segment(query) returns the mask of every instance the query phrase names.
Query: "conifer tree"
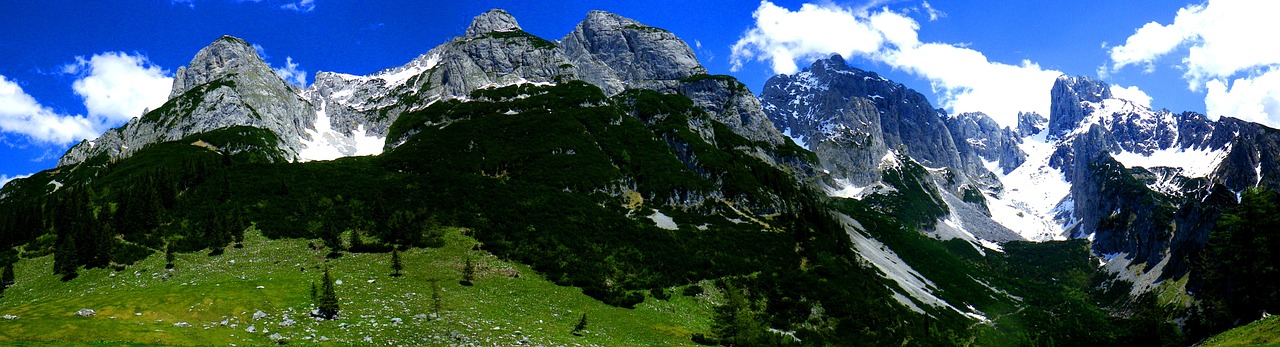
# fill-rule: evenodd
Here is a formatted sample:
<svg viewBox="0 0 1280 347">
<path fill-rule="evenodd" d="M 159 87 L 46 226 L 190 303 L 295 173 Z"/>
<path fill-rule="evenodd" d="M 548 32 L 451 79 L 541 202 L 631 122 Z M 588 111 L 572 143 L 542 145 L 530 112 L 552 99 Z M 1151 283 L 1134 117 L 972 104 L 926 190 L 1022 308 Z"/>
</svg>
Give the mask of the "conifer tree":
<svg viewBox="0 0 1280 347">
<path fill-rule="evenodd" d="M 78 266 L 77 260 L 78 254 L 76 248 L 74 237 L 67 235 L 59 235 L 54 254 L 54 274 L 63 276 L 63 280 L 69 280 L 77 276 Z"/>
<path fill-rule="evenodd" d="M 464 266 L 462 270 L 462 281 L 459 282 L 465 286 L 472 286 L 475 278 L 475 268 L 473 262 L 469 256 L 465 261 Z"/>
<path fill-rule="evenodd" d="M 585 313 L 583 313 L 580 319 L 576 325 L 571 333 L 577 336 L 581 336 L 585 330 L 587 326 L 587 317 Z"/>
<path fill-rule="evenodd" d="M 15 282 L 15 276 L 12 262 L 3 268 L 3 274 L 0 274 L 0 294 L 4 293 L 4 290 L 16 283 Z"/>
<path fill-rule="evenodd" d="M 310 284 L 310 295 L 309 297 L 312 304 L 315 305 L 317 304 L 318 291 L 314 281 L 313 280 Z"/>
<path fill-rule="evenodd" d="M 443 310 L 442 298 L 439 286 L 437 281 L 433 280 L 431 281 L 432 289 L 432 311 L 435 317 L 439 317 L 439 313 Z"/>
<path fill-rule="evenodd" d="M 350 244 L 348 248 L 350 252 L 363 252 L 365 249 L 364 243 L 362 239 L 358 230 L 351 230 Z"/>
<path fill-rule="evenodd" d="M 322 286 L 320 295 L 318 299 L 318 311 L 321 318 L 328 319 L 332 319 L 337 316 L 339 309 L 339 304 L 335 289 L 335 285 L 328 267 L 326 267 L 322 279 L 321 286 Z"/>
<path fill-rule="evenodd" d="M 402 275 L 401 271 L 403 270 L 403 264 L 402 264 L 398 249 L 393 248 L 391 261 L 392 261 L 391 267 L 393 271 L 391 276 L 398 277 Z"/>
<path fill-rule="evenodd" d="M 165 269 L 173 269 L 174 267 L 175 256 L 173 252 L 171 242 L 167 241 L 165 245 L 165 256 L 166 264 Z"/>
</svg>

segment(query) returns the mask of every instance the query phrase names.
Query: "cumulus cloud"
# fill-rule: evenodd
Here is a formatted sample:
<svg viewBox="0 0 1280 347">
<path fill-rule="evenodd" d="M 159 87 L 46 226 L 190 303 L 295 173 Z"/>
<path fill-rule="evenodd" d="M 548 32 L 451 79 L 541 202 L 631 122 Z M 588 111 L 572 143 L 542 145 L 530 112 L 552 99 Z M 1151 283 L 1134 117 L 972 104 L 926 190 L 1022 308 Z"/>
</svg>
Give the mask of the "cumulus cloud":
<svg viewBox="0 0 1280 347">
<path fill-rule="evenodd" d="M 286 63 L 284 67 L 272 67 L 275 72 L 286 82 L 292 84 L 302 87 L 306 87 L 307 73 L 305 70 L 299 69 L 299 65 L 293 62 L 291 57 L 286 57 Z"/>
<path fill-rule="evenodd" d="M 1143 66 L 1146 72 L 1154 71 L 1157 61 L 1168 58 L 1179 58 L 1176 66 L 1184 71 L 1183 77 L 1191 91 L 1206 91 L 1206 109 L 1211 117 L 1230 116 L 1253 120 L 1274 126 L 1280 125 L 1280 82 L 1276 72 L 1280 67 L 1280 47 L 1260 38 L 1280 31 L 1280 21 L 1274 20 L 1274 13 L 1280 13 L 1280 2 L 1268 1 L 1251 2 L 1226 0 L 1211 0 L 1206 3 L 1182 8 L 1170 24 L 1148 23 L 1137 29 L 1124 44 L 1110 48 L 1111 71 L 1117 71 L 1130 66 Z"/>
<path fill-rule="evenodd" d="M 127 54 L 119 52 L 107 52 L 87 58 L 77 57 L 76 62 L 63 67 L 63 73 L 82 76 L 72 84 L 74 92 L 82 98 L 87 109 L 89 118 L 112 124 L 123 123 L 131 118 L 140 116 L 144 110 L 157 108 L 166 102 L 173 80 L 165 70 L 149 62 L 144 56 Z"/>
<path fill-rule="evenodd" d="M 1061 72 L 1043 69 L 1039 65 L 1027 60 L 1012 64 L 989 61 L 981 52 L 955 44 L 920 42 L 918 38 L 919 23 L 905 14 L 885 8 L 873 10 L 826 5 L 804 4 L 795 12 L 764 0 L 753 15 L 757 22 L 732 47 L 732 69 L 738 70 L 746 60 L 768 61 L 775 73 L 790 74 L 798 70 L 797 63 L 824 57 L 832 53 L 878 62 L 928 79 L 934 92 L 940 95 L 940 105 L 952 112 L 985 112 L 1002 125 L 1014 126 L 1018 111 L 1032 111 L 1047 115 L 1050 101 L 1048 92 Z"/>
<path fill-rule="evenodd" d="M 28 136 L 35 141 L 51 144 L 63 144 L 97 136 L 100 132 L 96 130 L 95 122 L 83 116 L 72 116 L 60 114 L 47 107 L 42 105 L 33 97 L 25 92 L 19 84 L 0 74 L 0 131 L 22 134 Z"/>
<path fill-rule="evenodd" d="M 1229 86 L 1225 79 L 1216 79 L 1208 81 L 1206 85 L 1207 93 L 1205 101 L 1207 109 L 1211 116 L 1229 116 L 1260 123 L 1275 127 L 1280 127 L 1280 67 L 1273 67 L 1268 71 L 1256 76 L 1252 76 L 1234 79 Z"/>
<path fill-rule="evenodd" d="M 1135 86 L 1126 87 L 1117 85 L 1111 85 L 1110 89 L 1114 98 L 1129 100 L 1135 104 L 1150 108 L 1152 98 L 1142 90 Z"/>
<path fill-rule="evenodd" d="M 64 144 L 96 137 L 104 131 L 142 114 L 145 109 L 158 107 L 166 101 L 172 81 L 167 72 L 151 63 L 143 56 L 114 52 L 107 52 L 87 58 L 77 57 L 76 62 L 63 66 L 62 72 L 78 76 L 71 87 L 84 102 L 88 115 L 71 115 L 59 113 L 37 101 L 16 82 L 0 75 L 0 131 L 25 135 L 37 142 L 48 144 Z"/>
</svg>

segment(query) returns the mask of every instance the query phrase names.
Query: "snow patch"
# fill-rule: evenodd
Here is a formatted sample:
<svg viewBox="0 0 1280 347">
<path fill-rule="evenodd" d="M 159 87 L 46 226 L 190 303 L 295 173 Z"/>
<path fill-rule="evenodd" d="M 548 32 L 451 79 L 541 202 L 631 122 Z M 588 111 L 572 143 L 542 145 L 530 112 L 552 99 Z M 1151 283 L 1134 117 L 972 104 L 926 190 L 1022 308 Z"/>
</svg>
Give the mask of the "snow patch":
<svg viewBox="0 0 1280 347">
<path fill-rule="evenodd" d="M 1167 167 L 1180 169 L 1182 175 L 1190 178 L 1209 177 L 1213 172 L 1226 157 L 1230 149 L 1229 145 L 1227 148 L 1219 150 L 1175 148 L 1157 150 L 1147 155 L 1125 151 L 1111 154 L 1113 158 L 1127 167 L 1131 168 L 1136 167 L 1150 168 L 1159 167 Z"/>
<path fill-rule="evenodd" d="M 349 136 L 337 131 L 332 128 L 331 118 L 327 115 L 325 102 L 321 102 L 316 114 L 317 118 L 314 124 L 315 129 L 305 129 L 312 140 L 302 139 L 303 149 L 299 151 L 299 158 L 301 162 L 331 160 L 343 157 L 353 156 L 376 155 L 381 154 L 385 143 L 385 137 L 379 137 L 368 134 L 362 125 L 358 125 L 357 129 L 353 130 Z"/>
<path fill-rule="evenodd" d="M 385 82 L 388 89 L 393 89 L 406 83 L 409 79 L 435 67 L 440 62 L 440 56 L 438 53 L 430 56 L 425 59 L 421 58 L 416 59 L 408 65 L 398 69 L 390 70 L 371 76 L 375 78 L 381 79 Z"/>
<path fill-rule="evenodd" d="M 657 227 L 668 230 L 678 230 L 678 225 L 671 217 L 664 214 L 660 211 L 655 210 L 654 214 L 648 216 L 655 224 Z"/>
<path fill-rule="evenodd" d="M 1071 187 L 1060 170 L 1050 167 L 1049 159 L 1056 148 L 1044 138 L 1045 131 L 1037 135 L 1025 138 L 1019 146 L 1028 156 L 1024 163 L 1007 174 L 998 169 L 998 163 L 989 161 L 984 163 L 999 179 L 1004 184 L 1005 190 L 988 194 L 988 207 L 993 220 L 1030 241 L 1065 240 L 1064 227 L 1054 219 L 1054 212 L 1069 195 Z"/>
</svg>

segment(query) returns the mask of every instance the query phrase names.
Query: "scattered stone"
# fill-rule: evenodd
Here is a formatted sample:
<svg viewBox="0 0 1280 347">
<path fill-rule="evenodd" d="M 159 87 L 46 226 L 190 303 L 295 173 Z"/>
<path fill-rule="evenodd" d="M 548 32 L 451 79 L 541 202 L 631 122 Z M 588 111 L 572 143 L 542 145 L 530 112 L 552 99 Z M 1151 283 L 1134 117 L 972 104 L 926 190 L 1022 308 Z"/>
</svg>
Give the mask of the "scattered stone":
<svg viewBox="0 0 1280 347">
<path fill-rule="evenodd" d="M 173 326 L 178 327 L 182 327 L 184 328 L 192 326 L 189 323 L 185 322 L 177 322 L 173 324 Z"/>
<path fill-rule="evenodd" d="M 257 330 L 255 326 L 253 325 L 248 326 L 250 327 L 245 328 L 245 331 L 251 333 L 255 333 Z"/>
<path fill-rule="evenodd" d="M 428 319 L 428 315 L 424 314 L 417 314 L 413 316 L 413 318 L 421 320 L 426 319 Z"/>
<path fill-rule="evenodd" d="M 392 318 L 391 321 L 394 324 L 398 324 L 402 323 L 403 320 L 402 319 L 397 317 L 398 318 Z"/>
<path fill-rule="evenodd" d="M 329 341 L 329 339 L 327 336 L 321 335 L 318 340 L 323 342 L 324 341 Z"/>
<path fill-rule="evenodd" d="M 135 312 L 135 316 L 140 316 L 143 314 L 140 312 Z"/>
<path fill-rule="evenodd" d="M 268 338 L 275 341 L 282 341 L 286 339 L 281 335 L 278 333 L 274 333 L 267 337 Z"/>
<path fill-rule="evenodd" d="M 257 288 L 255 289 L 265 289 L 265 287 L 260 285 L 255 287 Z"/>
<path fill-rule="evenodd" d="M 373 344 L 373 340 L 371 336 L 364 336 L 362 340 L 365 343 Z"/>
<path fill-rule="evenodd" d="M 96 315 L 96 311 L 92 309 L 86 308 L 82 308 L 82 309 L 74 313 L 78 316 L 85 317 L 91 317 Z"/>
<path fill-rule="evenodd" d="M 1 317 L 2 318 L 8 320 L 16 320 L 20 318 L 20 317 L 15 315 L 9 314 L 7 314 Z"/>
<path fill-rule="evenodd" d="M 258 310 L 252 315 L 252 319 L 257 320 L 268 317 L 266 313 L 260 310 Z"/>
</svg>

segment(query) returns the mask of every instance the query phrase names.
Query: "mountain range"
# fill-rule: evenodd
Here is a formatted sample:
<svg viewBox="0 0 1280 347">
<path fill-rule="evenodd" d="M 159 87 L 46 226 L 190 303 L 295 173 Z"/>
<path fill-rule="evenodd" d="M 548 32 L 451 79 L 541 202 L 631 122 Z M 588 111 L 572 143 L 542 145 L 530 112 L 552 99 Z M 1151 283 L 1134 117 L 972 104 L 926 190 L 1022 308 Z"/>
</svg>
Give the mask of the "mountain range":
<svg viewBox="0 0 1280 347">
<path fill-rule="evenodd" d="M 185 252 L 225 249 L 249 228 L 272 238 L 318 239 L 333 252 L 358 250 L 337 236 L 364 237 L 392 248 L 432 248 L 423 225 L 463 227 L 497 257 L 529 265 L 547 279 L 613 306 L 636 307 L 649 292 L 685 286 L 712 288 L 710 326 L 685 327 L 692 342 L 733 345 L 777 344 L 1072 345 L 1119 344 L 1136 341 L 1184 344 L 1250 320 L 1280 301 L 1249 296 L 1253 309 L 1239 310 L 1234 297 L 1275 285 L 1215 281 L 1230 261 L 1220 221 L 1236 219 L 1256 194 L 1280 191 L 1280 131 L 1233 118 L 1154 109 L 1113 96 L 1107 83 L 1084 76 L 1059 76 L 1048 94 L 1051 114 L 1019 113 L 1016 126 L 1002 126 L 983 112 L 952 114 L 933 106 L 924 95 L 832 55 L 795 74 L 774 76 L 757 96 L 731 76 L 709 75 L 686 43 L 668 31 L 608 12 L 594 11 L 556 42 L 528 34 L 507 11 L 492 10 L 475 17 L 465 33 L 403 65 L 364 76 L 321 71 L 306 89 L 288 84 L 245 41 L 230 35 L 217 39 L 177 71 L 168 103 L 98 137 L 73 146 L 52 169 L 12 182 L 0 190 L 4 246 L 13 248 L 1 263 L 23 263 L 53 253 L 54 271 L 72 282 L 78 266 L 123 268 L 170 247 Z"/>
</svg>

